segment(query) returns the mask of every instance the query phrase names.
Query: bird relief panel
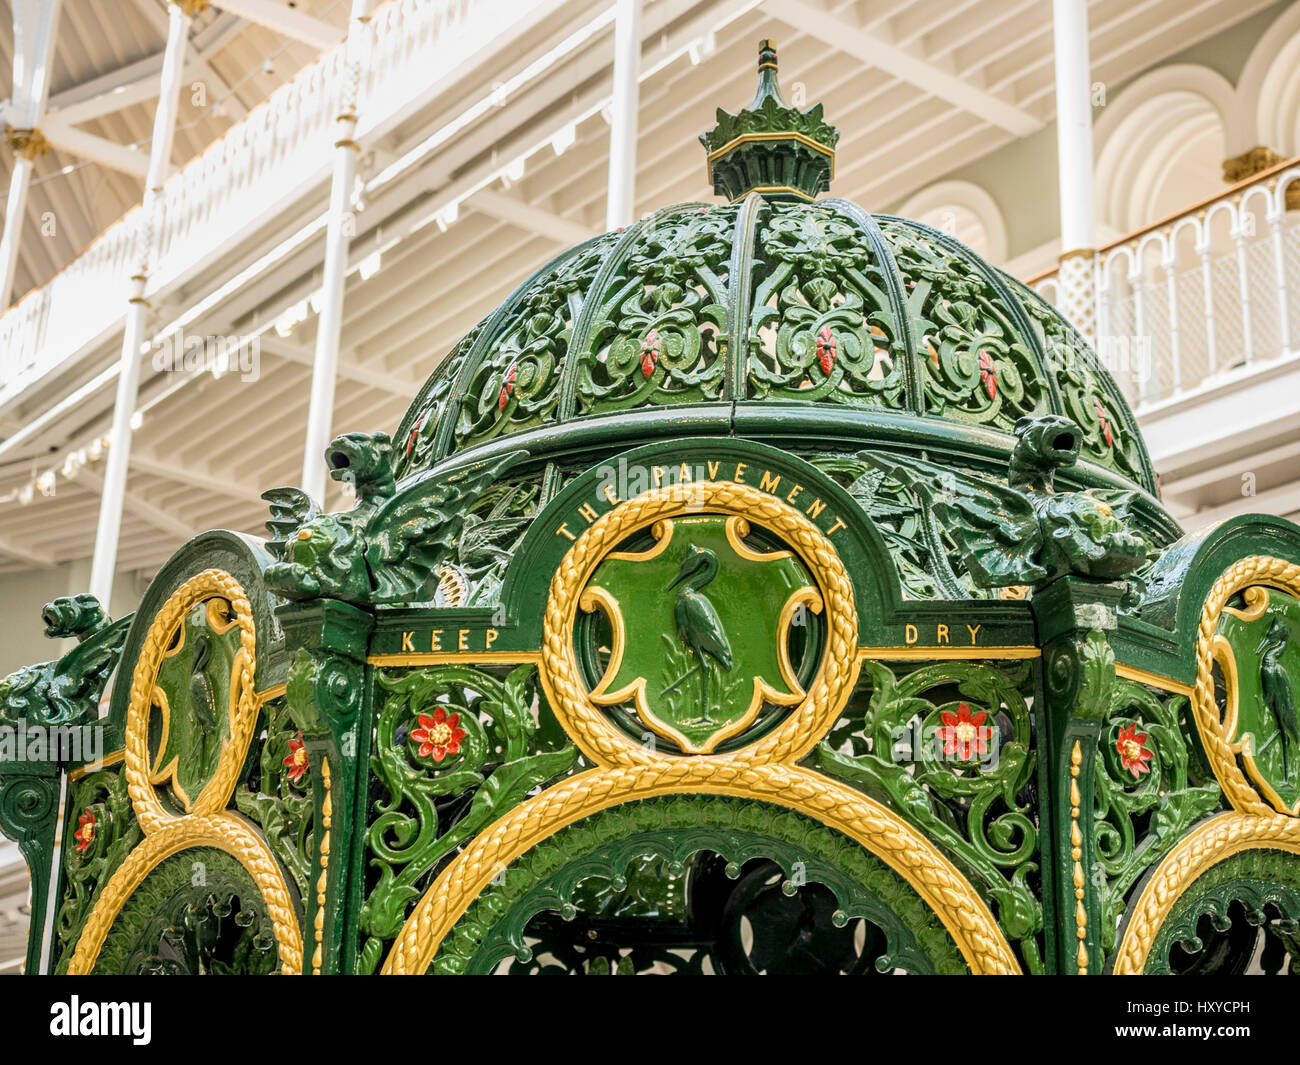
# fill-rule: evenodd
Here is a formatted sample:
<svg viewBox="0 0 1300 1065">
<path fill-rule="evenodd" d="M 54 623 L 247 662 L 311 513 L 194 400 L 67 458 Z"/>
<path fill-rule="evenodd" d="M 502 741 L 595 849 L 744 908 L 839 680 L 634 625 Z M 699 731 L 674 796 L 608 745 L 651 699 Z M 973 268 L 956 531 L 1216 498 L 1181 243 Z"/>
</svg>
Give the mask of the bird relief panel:
<svg viewBox="0 0 1300 1065">
<path fill-rule="evenodd" d="M 152 691 L 149 724 L 150 782 L 159 787 L 167 787 L 180 809 L 189 813 L 197 796 L 213 774 L 230 737 L 244 658 L 241 648 L 241 634 L 229 602 L 218 596 L 196 603 L 178 623 L 163 654 Z"/>
<path fill-rule="evenodd" d="M 710 753 L 730 738 L 770 727 L 804 698 L 804 689 L 818 661 L 820 637 L 813 618 L 822 612 L 822 599 L 805 565 L 774 537 L 739 515 L 696 514 L 660 519 L 601 560 L 581 596 L 576 645 L 591 684 L 591 701 L 607 708 L 627 730 L 651 743 L 659 736 L 689 754 Z"/>
<path fill-rule="evenodd" d="M 1228 606 L 1220 617 L 1213 655 L 1225 679 L 1226 705 L 1221 732 L 1264 797 L 1278 809 L 1300 814 L 1300 724 L 1297 719 L 1296 691 L 1300 681 L 1300 601 L 1280 591 L 1256 586 L 1243 590 L 1240 606 Z"/>
</svg>

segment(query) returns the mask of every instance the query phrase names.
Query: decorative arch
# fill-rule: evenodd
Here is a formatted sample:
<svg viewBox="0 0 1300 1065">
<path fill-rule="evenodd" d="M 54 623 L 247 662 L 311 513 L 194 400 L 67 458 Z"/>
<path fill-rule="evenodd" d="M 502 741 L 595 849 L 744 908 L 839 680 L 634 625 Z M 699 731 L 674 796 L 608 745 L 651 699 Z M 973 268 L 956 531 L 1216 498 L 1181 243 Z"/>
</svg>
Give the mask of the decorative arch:
<svg viewBox="0 0 1300 1065">
<path fill-rule="evenodd" d="M 901 205 L 897 214 L 918 221 L 953 236 L 981 256 L 997 265 L 1006 264 L 1008 253 L 1008 238 L 1005 218 L 996 201 L 983 187 L 965 180 L 948 180 L 934 183 L 916 193 Z"/>
<path fill-rule="evenodd" d="M 1251 851 L 1278 851 L 1300 855 L 1300 820 L 1284 815 L 1258 817 L 1230 811 L 1204 822 L 1179 841 L 1151 875 L 1131 909 L 1113 965 L 1114 975 L 1139 975 L 1144 972 L 1158 933 L 1179 900 L 1203 874 L 1234 855 Z"/>
<path fill-rule="evenodd" d="M 1106 108 L 1096 126 L 1096 153 L 1097 205 L 1100 221 L 1126 233 L 1189 202 L 1219 191 L 1222 184 L 1220 168 L 1230 131 L 1237 128 L 1238 103 L 1233 86 L 1219 73 L 1196 64 L 1177 64 L 1157 69 L 1135 80 Z"/>
<path fill-rule="evenodd" d="M 1292 5 L 1270 25 L 1248 57 L 1237 86 L 1238 112 L 1234 117 L 1241 125 L 1243 138 L 1249 131 L 1249 144 L 1244 140 L 1233 141 L 1242 152 L 1260 143 L 1288 157 L 1300 152 L 1300 92 L 1300 8 Z"/>
</svg>

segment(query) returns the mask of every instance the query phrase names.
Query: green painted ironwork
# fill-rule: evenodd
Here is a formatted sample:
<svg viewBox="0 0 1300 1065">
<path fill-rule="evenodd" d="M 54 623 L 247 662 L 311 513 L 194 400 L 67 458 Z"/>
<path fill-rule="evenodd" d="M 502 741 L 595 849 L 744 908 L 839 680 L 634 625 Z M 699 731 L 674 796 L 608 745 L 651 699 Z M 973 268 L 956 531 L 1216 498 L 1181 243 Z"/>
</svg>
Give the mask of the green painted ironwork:
<svg viewBox="0 0 1300 1065">
<path fill-rule="evenodd" d="M 27 970 L 166 972 L 944 972 L 983 968 L 1041 973 L 1161 972 L 1288 971 L 1300 913 L 1300 720 L 1300 528 L 1252 515 L 1186 535 L 1163 507 L 1144 444 L 1118 389 L 1069 323 L 1026 288 L 931 228 L 825 197 L 836 135 L 817 107 L 802 113 L 781 100 L 769 47 L 754 104 L 704 135 L 714 181 L 731 203 L 672 205 L 544 263 L 446 356 L 394 431 L 340 435 L 326 453 L 334 478 L 354 488 L 352 508 L 328 514 L 296 487 L 271 489 L 267 539 L 211 531 L 194 538 L 158 571 L 134 616 L 111 622 L 89 596 L 65 597 L 46 608 L 47 633 L 79 645 L 0 681 L 0 829 L 19 842 L 35 885 Z M 207 596 L 160 648 L 155 622 L 177 590 L 211 570 L 247 601 Z M 1267 844 L 1232 855 L 1208 830 L 1226 818 L 1237 833 L 1267 830 Z M 54 729 L 89 726 L 101 742 L 83 756 L 48 742 Z M 219 775 L 225 807 L 185 812 Z M 178 825 L 188 841 L 174 855 L 162 844 Z M 1188 847 L 1210 848 L 1178 881 Z"/>
</svg>

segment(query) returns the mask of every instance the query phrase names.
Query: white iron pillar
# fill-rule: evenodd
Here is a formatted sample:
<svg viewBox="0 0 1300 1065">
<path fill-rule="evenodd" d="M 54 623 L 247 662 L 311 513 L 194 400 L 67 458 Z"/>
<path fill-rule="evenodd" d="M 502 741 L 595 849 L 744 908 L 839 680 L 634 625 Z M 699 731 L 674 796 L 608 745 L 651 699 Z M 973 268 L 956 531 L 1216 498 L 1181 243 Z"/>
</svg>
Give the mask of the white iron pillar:
<svg viewBox="0 0 1300 1065">
<path fill-rule="evenodd" d="M 610 231 L 628 225 L 634 220 L 636 156 L 638 124 L 642 0 L 618 0 L 616 14 L 611 112 L 610 147 L 606 226 Z"/>
<path fill-rule="evenodd" d="M 136 265 L 127 309 L 110 444 L 106 457 L 98 525 L 92 561 L 90 589 L 107 611 L 110 605 L 129 466 L 133 417 L 138 395 L 141 349 L 145 341 L 148 305 L 145 296 L 160 191 L 169 171 L 188 33 L 192 17 L 207 7 L 207 0 L 170 0 L 167 40 L 161 74 L 161 86 L 155 117 L 136 253 Z"/>
<path fill-rule="evenodd" d="M 309 496 L 323 504 L 327 481 L 327 469 L 324 456 L 331 434 L 350 240 L 356 229 L 351 207 L 360 149 L 354 138 L 357 122 L 357 109 L 372 0 L 353 0 L 347 40 L 347 74 L 335 127 L 335 147 L 322 286 L 303 461 L 302 486 Z"/>
<path fill-rule="evenodd" d="M 1060 309 L 1092 343 L 1096 340 L 1095 226 L 1090 65 L 1086 0 L 1053 0 L 1061 249 L 1058 278 Z"/>
<path fill-rule="evenodd" d="M 52 70 L 57 23 L 62 0 L 13 0 L 14 47 L 12 100 L 7 118 L 10 127 L 7 139 L 14 156 L 3 231 L 0 241 L 0 312 L 8 307 L 12 293 L 28 192 L 34 161 L 46 148 L 46 142 L 38 128 L 47 101 Z"/>
</svg>

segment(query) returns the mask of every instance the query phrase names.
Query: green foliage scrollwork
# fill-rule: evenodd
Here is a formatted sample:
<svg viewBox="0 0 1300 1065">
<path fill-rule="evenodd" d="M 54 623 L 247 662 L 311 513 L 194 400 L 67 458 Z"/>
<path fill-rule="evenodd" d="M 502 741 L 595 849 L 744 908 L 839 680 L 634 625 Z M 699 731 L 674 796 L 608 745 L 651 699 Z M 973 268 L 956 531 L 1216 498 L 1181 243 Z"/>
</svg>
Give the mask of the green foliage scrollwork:
<svg viewBox="0 0 1300 1065">
<path fill-rule="evenodd" d="M 1029 665 L 946 661 L 901 674 L 882 662 L 863 663 L 863 680 L 840 721 L 812 755 L 816 767 L 879 800 L 915 825 L 952 858 L 993 901 L 995 916 L 1008 938 L 1017 944 L 1028 971 L 1042 973 L 1043 910 L 1041 901 L 1040 854 L 1034 787 L 1036 759 L 1028 697 L 1034 689 Z"/>
<path fill-rule="evenodd" d="M 1133 419 L 1087 342 L 1038 295 L 1016 281 L 1007 277 L 1006 282 L 1020 298 L 1046 355 L 1047 371 L 1055 380 L 1067 416 L 1084 430 L 1082 453 L 1088 459 L 1152 488 L 1146 469 L 1141 439 Z"/>
<path fill-rule="evenodd" d="M 955 598 L 987 598 L 991 593 L 977 587 L 967 574 L 959 546 L 930 514 L 916 490 L 889 476 L 860 455 L 819 453 L 804 456 L 809 462 L 828 473 L 843 485 L 885 538 L 897 570 L 901 587 L 908 597 L 918 599 Z"/>
<path fill-rule="evenodd" d="M 904 371 L 897 343 L 900 331 L 892 313 L 881 264 L 874 257 L 867 236 L 852 221 L 823 206 L 771 204 L 767 225 L 759 227 L 759 253 L 764 267 L 755 288 L 750 318 L 749 398 L 824 400 L 861 407 L 896 408 L 903 406 Z"/>
<path fill-rule="evenodd" d="M 1009 431 L 1020 417 L 1047 411 L 1048 395 L 1029 339 L 1009 312 L 1009 303 L 969 253 L 940 234 L 913 223 L 882 219 L 880 223 L 905 282 L 923 371 L 926 412 Z"/>
<path fill-rule="evenodd" d="M 437 454 L 438 431 L 451 404 L 454 387 L 467 359 L 489 320 L 485 318 L 475 325 L 440 363 L 416 397 L 400 424 L 394 439 L 394 472 L 397 479 L 432 468 L 441 456 Z"/>
<path fill-rule="evenodd" d="M 382 698 L 376 722 L 372 761 L 372 816 L 365 837 L 370 869 L 359 921 L 364 940 L 359 971 L 373 972 L 386 943 L 398 934 L 410 903 L 419 897 L 431 875 L 462 844 L 538 786 L 566 774 L 578 759 L 572 745 L 551 747 L 539 742 L 533 708 L 536 695 L 536 667 L 524 664 L 503 678 L 475 668 L 450 666 L 408 671 L 381 671 L 376 678 Z"/>
<path fill-rule="evenodd" d="M 1115 947 L 1117 925 L 1135 884 L 1147 870 L 1164 857 L 1193 824 L 1223 803 L 1218 785 L 1189 758 L 1187 699 L 1181 696 L 1157 692 L 1125 679 L 1115 681 L 1099 740 L 1099 753 L 1095 764 L 1094 833 L 1097 862 L 1093 872 L 1102 917 L 1100 933 L 1103 951 L 1109 954 Z"/>
<path fill-rule="evenodd" d="M 452 599 L 438 604 L 449 606 L 471 606 L 497 603 L 499 599 L 504 572 L 538 510 L 542 491 L 542 480 L 540 474 L 528 477 L 505 478 L 488 487 L 466 510 L 460 534 L 454 540 L 448 555 L 449 566 L 455 568 L 451 578 L 452 587 L 459 586 L 460 601 Z"/>
<path fill-rule="evenodd" d="M 278 560 L 266 568 L 265 579 L 268 587 L 293 601 L 328 598 L 356 604 L 428 601 L 432 596 L 430 579 L 451 553 L 464 525 L 466 509 L 519 456 L 518 452 L 470 463 L 432 478 L 413 481 L 397 492 L 392 467 L 392 446 L 386 434 L 349 433 L 335 438 L 326 451 L 333 479 L 354 485 L 358 504 L 343 513 L 322 513 L 306 494 L 295 488 L 276 488 L 262 495 L 271 505 L 272 516 L 266 525 L 273 535 L 269 547 Z"/>
<path fill-rule="evenodd" d="M 314 822 L 310 765 L 304 773 L 294 773 L 286 761 L 292 753 L 291 745 L 299 741 L 300 727 L 291 717 L 289 700 L 283 695 L 264 704 L 264 736 L 255 762 L 235 793 L 236 808 L 260 827 L 269 845 L 291 875 L 302 897 L 307 897 L 314 860 L 312 837 Z"/>
<path fill-rule="evenodd" d="M 460 407 L 454 434 L 455 451 L 552 420 L 561 399 L 561 371 L 568 356 L 573 328 L 595 276 L 620 235 L 611 232 L 590 242 L 561 258 L 550 273 L 534 282 L 517 306 L 511 308 L 505 321 L 497 326 L 489 353 L 475 369 Z"/>
<path fill-rule="evenodd" d="M 602 291 L 582 351 L 578 352 L 577 402 L 579 412 L 586 414 L 644 406 L 720 400 L 724 392 L 729 268 L 736 209 L 683 206 L 658 213 L 633 240 L 620 269 Z"/>
<path fill-rule="evenodd" d="M 144 836 L 133 816 L 124 776 L 119 767 L 91 773 L 70 784 L 68 799 L 68 822 L 62 854 L 64 873 L 63 895 L 55 917 L 56 973 L 65 971 L 92 905 L 95 891 L 104 884 Z"/>
</svg>

